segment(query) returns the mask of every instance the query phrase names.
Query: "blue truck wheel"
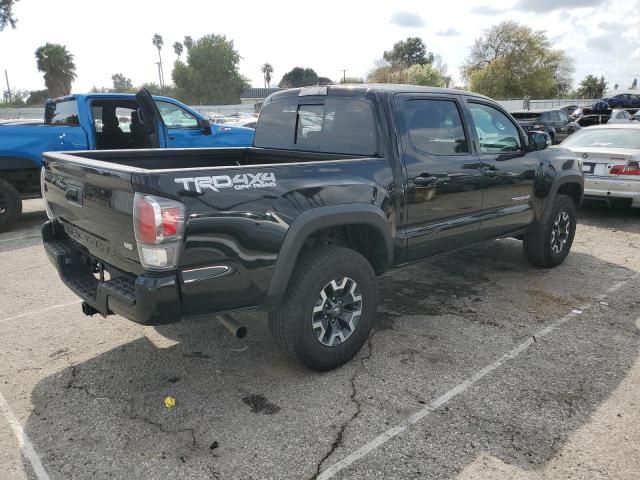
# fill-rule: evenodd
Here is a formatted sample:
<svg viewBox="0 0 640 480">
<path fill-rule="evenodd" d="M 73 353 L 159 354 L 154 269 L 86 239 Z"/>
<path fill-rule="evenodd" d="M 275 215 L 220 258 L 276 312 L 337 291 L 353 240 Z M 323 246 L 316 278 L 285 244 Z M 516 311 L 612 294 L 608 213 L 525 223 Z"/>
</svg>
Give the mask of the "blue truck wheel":
<svg viewBox="0 0 640 480">
<path fill-rule="evenodd" d="M 19 192 L 11 184 L 0 178 L 0 232 L 8 230 L 16 222 L 22 211 L 22 203 Z"/>
</svg>

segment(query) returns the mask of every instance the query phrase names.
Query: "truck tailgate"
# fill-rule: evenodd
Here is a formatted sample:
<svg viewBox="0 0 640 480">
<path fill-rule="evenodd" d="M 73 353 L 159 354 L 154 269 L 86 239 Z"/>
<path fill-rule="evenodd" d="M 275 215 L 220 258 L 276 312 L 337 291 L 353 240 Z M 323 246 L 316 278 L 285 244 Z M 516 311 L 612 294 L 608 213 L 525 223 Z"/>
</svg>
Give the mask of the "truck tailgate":
<svg viewBox="0 0 640 480">
<path fill-rule="evenodd" d="M 141 269 L 136 244 L 133 223 L 133 207 L 134 193 L 131 181 L 131 173 L 113 170 L 107 167 L 88 166 L 78 162 L 70 162 L 50 157 L 45 154 L 45 169 L 43 175 L 43 194 L 51 214 L 63 224 L 67 234 L 86 248 L 95 257 L 125 272 L 140 273 Z"/>
</svg>

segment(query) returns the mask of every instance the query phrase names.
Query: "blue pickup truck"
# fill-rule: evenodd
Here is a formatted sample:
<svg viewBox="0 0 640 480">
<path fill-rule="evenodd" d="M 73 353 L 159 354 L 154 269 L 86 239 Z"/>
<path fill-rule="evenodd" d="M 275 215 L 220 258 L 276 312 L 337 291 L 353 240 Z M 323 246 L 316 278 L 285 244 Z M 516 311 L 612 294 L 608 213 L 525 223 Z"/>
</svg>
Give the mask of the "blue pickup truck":
<svg viewBox="0 0 640 480">
<path fill-rule="evenodd" d="M 6 122 L 0 125 L 0 231 L 8 229 L 18 218 L 22 210 L 22 200 L 40 197 L 40 169 L 42 165 L 42 154 L 47 151 L 108 150 L 157 148 L 193 148 L 251 146 L 254 133 L 253 129 L 212 124 L 198 113 L 174 99 L 151 95 L 148 91 L 143 90 L 135 94 L 102 94 L 72 95 L 48 101 L 45 106 L 44 121 L 36 122 L 32 120 Z"/>
</svg>

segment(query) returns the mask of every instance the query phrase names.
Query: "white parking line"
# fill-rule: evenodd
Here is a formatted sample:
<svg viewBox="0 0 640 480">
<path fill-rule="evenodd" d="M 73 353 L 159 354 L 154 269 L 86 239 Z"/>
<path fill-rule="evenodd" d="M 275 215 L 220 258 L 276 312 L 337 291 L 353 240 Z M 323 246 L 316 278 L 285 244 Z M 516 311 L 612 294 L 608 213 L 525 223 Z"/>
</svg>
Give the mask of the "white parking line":
<svg viewBox="0 0 640 480">
<path fill-rule="evenodd" d="M 359 460 L 391 439 L 401 434 L 409 428 L 452 399 L 463 392 L 510 360 L 515 358 L 525 351 L 539 339 L 547 335 L 571 319 L 581 314 L 571 312 L 563 317 L 553 322 L 501 357 L 493 363 L 485 367 L 453 388 L 434 400 L 428 405 L 415 413 L 396 426 L 382 433 L 355 451 L 326 469 L 318 476 L 318 480 L 325 480 L 331 478 L 341 471 Z M 638 277 L 640 273 L 636 273 L 626 280 L 620 281 L 606 291 L 611 294 L 628 283 Z M 588 309 L 594 305 L 590 304 L 578 308 L 583 311 Z M 607 296 L 600 295 L 596 298 L 603 298 Z"/>
<path fill-rule="evenodd" d="M 20 240 L 26 240 L 38 238 L 41 238 L 41 235 L 31 235 L 33 236 L 20 237 L 16 237 L 5 239 L 0 239 L 0 243 L 5 242 L 15 241 Z"/>
<path fill-rule="evenodd" d="M 0 323 L 4 323 L 10 321 L 24 317 L 37 314 L 44 313 L 50 310 L 61 308 L 68 306 L 75 305 L 82 302 L 79 300 L 77 300 L 72 302 L 60 304 L 53 305 L 46 308 L 28 312 L 9 317 L 2 319 L 0 319 Z"/>
<path fill-rule="evenodd" d="M 14 413 L 10 408 L 4 396 L 0 393 L 0 410 L 3 414 L 12 430 L 17 440 L 20 449 L 25 458 L 29 461 L 38 480 L 50 480 L 49 476 L 44 468 L 42 463 L 31 442 Z"/>
</svg>

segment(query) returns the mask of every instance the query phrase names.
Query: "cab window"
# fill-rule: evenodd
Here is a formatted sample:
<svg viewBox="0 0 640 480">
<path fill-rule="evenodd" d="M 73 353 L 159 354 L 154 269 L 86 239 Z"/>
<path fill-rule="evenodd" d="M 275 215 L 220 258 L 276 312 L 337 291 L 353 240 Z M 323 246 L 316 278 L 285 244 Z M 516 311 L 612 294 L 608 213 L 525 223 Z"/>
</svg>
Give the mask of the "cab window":
<svg viewBox="0 0 640 480">
<path fill-rule="evenodd" d="M 154 101 L 167 128 L 180 128 L 185 129 L 194 128 L 198 128 L 198 119 L 190 113 L 176 105 L 163 101 Z"/>
<path fill-rule="evenodd" d="M 482 104 L 470 102 L 469 107 L 476 129 L 480 145 L 480 153 L 486 154 L 521 151 L 521 143 L 518 129 L 513 123 L 505 114 L 493 107 Z"/>
<path fill-rule="evenodd" d="M 45 107 L 45 125 L 66 125 L 75 126 L 80 125 L 76 100 L 69 100 L 65 101 L 47 103 Z"/>
<path fill-rule="evenodd" d="M 457 155 L 469 152 L 467 139 L 464 130 L 460 114 L 456 105 L 455 101 L 449 100 L 423 99 L 407 100 L 404 109 L 404 113 L 409 140 L 413 148 L 434 155 Z"/>
</svg>

